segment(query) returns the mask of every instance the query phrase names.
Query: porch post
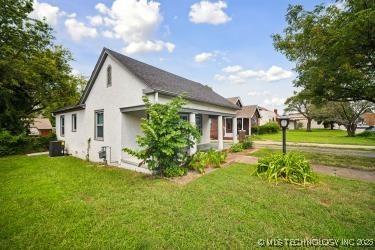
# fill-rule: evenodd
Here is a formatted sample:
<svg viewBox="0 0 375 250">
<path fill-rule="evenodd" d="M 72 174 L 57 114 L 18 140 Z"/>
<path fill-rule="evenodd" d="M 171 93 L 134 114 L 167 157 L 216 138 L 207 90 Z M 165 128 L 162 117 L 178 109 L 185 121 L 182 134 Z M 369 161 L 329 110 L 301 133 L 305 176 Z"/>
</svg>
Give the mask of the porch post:
<svg viewBox="0 0 375 250">
<path fill-rule="evenodd" d="M 252 128 L 251 121 L 251 117 L 249 117 L 249 133 L 247 134 L 251 135 L 251 126 Z"/>
<path fill-rule="evenodd" d="M 217 130 L 218 134 L 218 150 L 223 150 L 224 147 L 223 142 L 223 118 L 222 116 L 218 116 L 218 126 Z"/>
<path fill-rule="evenodd" d="M 237 133 L 237 119 L 238 118 L 234 117 L 232 119 L 232 127 L 233 139 L 233 143 L 237 143 L 238 142 Z"/>
<path fill-rule="evenodd" d="M 194 126 L 196 126 L 196 117 L 195 113 L 190 113 L 189 115 L 189 119 L 190 123 Z M 190 149 L 189 154 L 192 155 L 195 153 L 196 153 L 197 149 L 197 143 L 196 140 L 194 144 Z"/>
</svg>

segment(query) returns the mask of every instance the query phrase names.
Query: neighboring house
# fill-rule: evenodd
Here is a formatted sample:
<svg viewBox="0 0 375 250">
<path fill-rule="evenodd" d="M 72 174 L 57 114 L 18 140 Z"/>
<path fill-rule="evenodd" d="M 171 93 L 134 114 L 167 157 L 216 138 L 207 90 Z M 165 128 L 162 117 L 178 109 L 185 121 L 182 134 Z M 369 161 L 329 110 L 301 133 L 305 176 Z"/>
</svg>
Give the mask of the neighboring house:
<svg viewBox="0 0 375 250">
<path fill-rule="evenodd" d="M 226 99 L 235 105 L 240 109 L 236 113 L 236 123 L 233 123 L 233 119 L 230 117 L 224 118 L 223 129 L 224 139 L 233 139 L 233 134 L 238 135 L 240 130 L 245 131 L 246 135 L 251 135 L 251 128 L 259 125 L 260 114 L 257 105 L 253 105 L 243 106 L 242 102 L 240 97 L 232 97 Z M 211 139 L 217 139 L 218 137 L 217 125 L 217 121 L 214 116 L 211 119 Z"/>
<path fill-rule="evenodd" d="M 306 129 L 307 127 L 307 120 L 302 114 L 298 113 L 288 113 L 289 119 L 290 119 L 288 127 L 290 129 Z M 311 129 L 325 128 L 322 122 L 319 125 L 317 121 L 313 119 L 311 122 Z"/>
<path fill-rule="evenodd" d="M 271 122 L 277 122 L 277 120 L 279 116 L 277 113 L 277 110 L 271 111 L 263 107 L 258 106 L 258 108 L 260 115 L 259 125 L 263 125 L 268 123 Z"/>
<path fill-rule="evenodd" d="M 375 113 L 366 112 L 368 113 L 364 113 L 361 117 L 363 120 L 362 124 L 360 124 L 364 127 L 369 126 L 375 126 Z"/>
<path fill-rule="evenodd" d="M 183 94 L 188 103 L 183 107 L 181 117 L 197 125 L 202 135 L 201 139 L 190 149 L 190 153 L 194 153 L 200 144 L 210 145 L 210 117 L 216 118 L 221 127 L 223 122 L 223 117 L 231 117 L 236 122 L 235 116 L 238 107 L 213 91 L 211 88 L 133 59 L 104 47 L 98 60 L 84 92 L 77 106 L 63 108 L 54 112 L 56 119 L 56 129 L 57 139 L 65 141 L 65 147 L 69 154 L 81 158 L 88 158 L 92 161 L 101 161 L 98 152 L 105 148 L 108 163 L 139 171 L 146 172 L 145 166 L 138 167 L 140 160 L 122 151 L 125 147 L 137 149 L 136 136 L 141 134 L 141 118 L 145 117 L 145 106 L 142 100 L 143 96 L 147 96 L 153 103 L 165 103 L 174 97 Z M 223 137 L 221 134 L 217 143 L 217 149 L 223 149 Z"/>
<path fill-rule="evenodd" d="M 52 132 L 52 126 L 49 119 L 47 118 L 34 118 L 31 124 L 29 129 L 30 131 L 30 135 L 43 136 L 47 136 L 51 134 Z"/>
</svg>

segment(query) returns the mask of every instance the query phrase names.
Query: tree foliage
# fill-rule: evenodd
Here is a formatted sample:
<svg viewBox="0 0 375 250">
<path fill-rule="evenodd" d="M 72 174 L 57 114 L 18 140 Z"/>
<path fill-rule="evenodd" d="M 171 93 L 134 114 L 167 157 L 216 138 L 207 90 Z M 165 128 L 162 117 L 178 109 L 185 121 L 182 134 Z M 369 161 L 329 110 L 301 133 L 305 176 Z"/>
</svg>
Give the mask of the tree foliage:
<svg viewBox="0 0 375 250">
<path fill-rule="evenodd" d="M 137 142 L 141 149 L 140 150 L 136 150 L 129 148 L 125 148 L 124 151 L 143 160 L 141 164 L 146 163 L 149 169 L 157 171 L 163 175 L 167 169 L 181 167 L 185 162 L 188 148 L 194 145 L 195 141 L 200 138 L 200 133 L 198 129 L 188 122 L 181 119 L 179 113 L 185 102 L 182 97 L 175 98 L 167 104 L 155 103 L 151 103 L 146 96 L 143 100 L 145 104 L 147 117 L 142 119 L 141 126 L 143 135 L 137 136 Z"/>
<path fill-rule="evenodd" d="M 0 24 L 0 128 L 5 129 L 14 134 L 24 132 L 28 124 L 28 120 L 38 113 L 50 114 L 52 110 L 58 107 L 75 104 L 79 98 L 79 94 L 77 90 L 77 83 L 81 80 L 77 77 L 73 76 L 69 63 L 72 59 L 71 53 L 62 47 L 54 45 L 53 40 L 52 30 L 45 21 L 36 20 L 29 18 L 29 14 L 33 9 L 32 0 L 0 0 L 1 7 Z"/>
<path fill-rule="evenodd" d="M 375 102 L 375 0 L 348 0 L 337 2 L 344 7 L 338 8 L 335 4 L 327 6 L 321 5 L 316 6 L 312 11 L 305 11 L 301 5 L 289 6 L 286 17 L 287 26 L 282 34 L 273 34 L 274 47 L 283 53 L 290 60 L 296 62 L 296 69 L 298 76 L 295 81 L 295 86 L 303 88 L 312 93 L 316 102 L 324 100 L 335 101 L 355 101 L 364 100 Z"/>
<path fill-rule="evenodd" d="M 307 119 L 307 131 L 311 131 L 311 122 L 313 118 L 313 110 L 314 108 L 309 96 L 303 92 L 299 92 L 301 93 L 297 93 L 293 96 L 288 98 L 285 103 L 286 106 L 285 111 L 288 112 L 297 112 L 299 113 Z"/>
</svg>

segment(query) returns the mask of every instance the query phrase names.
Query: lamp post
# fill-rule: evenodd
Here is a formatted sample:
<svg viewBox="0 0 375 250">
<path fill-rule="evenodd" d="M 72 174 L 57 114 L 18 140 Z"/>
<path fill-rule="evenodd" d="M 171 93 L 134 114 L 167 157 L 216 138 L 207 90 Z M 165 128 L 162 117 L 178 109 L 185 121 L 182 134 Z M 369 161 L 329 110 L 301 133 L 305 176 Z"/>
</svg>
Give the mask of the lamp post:
<svg viewBox="0 0 375 250">
<path fill-rule="evenodd" d="M 282 128 L 283 136 L 282 140 L 283 144 L 282 146 L 283 148 L 283 152 L 285 155 L 286 151 L 286 128 L 288 127 L 289 121 L 289 117 L 287 115 L 283 115 L 279 118 L 280 120 L 280 124 Z"/>
</svg>

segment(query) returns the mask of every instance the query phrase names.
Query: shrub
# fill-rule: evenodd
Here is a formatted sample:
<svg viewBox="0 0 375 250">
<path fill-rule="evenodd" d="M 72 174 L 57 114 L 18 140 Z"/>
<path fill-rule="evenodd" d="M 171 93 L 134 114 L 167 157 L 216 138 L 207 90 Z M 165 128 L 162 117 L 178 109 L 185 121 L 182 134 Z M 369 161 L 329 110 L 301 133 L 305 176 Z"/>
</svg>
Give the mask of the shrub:
<svg viewBox="0 0 375 250">
<path fill-rule="evenodd" d="M 373 131 L 364 131 L 360 133 L 355 136 L 364 137 L 375 138 L 375 132 Z"/>
<path fill-rule="evenodd" d="M 246 149 L 252 148 L 253 143 L 250 136 L 246 136 L 242 142 L 243 148 Z"/>
<path fill-rule="evenodd" d="M 291 152 L 286 154 L 274 154 L 263 158 L 259 160 L 255 174 L 259 176 L 264 176 L 270 181 L 274 181 L 276 182 L 280 179 L 286 182 L 301 185 L 305 185 L 311 183 L 315 181 L 315 176 L 312 171 L 309 163 L 301 153 L 295 152 Z"/>
<path fill-rule="evenodd" d="M 159 103 L 151 103 L 146 96 L 143 100 L 145 104 L 147 117 L 143 118 L 141 123 L 142 135 L 137 136 L 137 143 L 141 149 L 137 150 L 130 148 L 125 148 L 124 151 L 142 160 L 141 164 L 146 163 L 149 169 L 156 171 L 162 175 L 164 175 L 167 168 L 174 168 L 183 166 L 185 164 L 187 152 L 186 149 L 194 145 L 196 140 L 200 138 L 199 130 L 194 126 L 188 122 L 181 119 L 179 113 L 186 102 L 180 96 L 165 104 Z"/>
<path fill-rule="evenodd" d="M 257 129 L 256 133 L 259 134 L 266 134 L 277 133 L 281 130 L 280 129 L 279 125 L 275 122 L 270 122 L 263 125 L 257 127 Z"/>
<path fill-rule="evenodd" d="M 164 174 L 167 177 L 176 177 L 186 175 L 187 171 L 187 168 L 183 167 L 175 166 L 170 166 L 166 168 L 165 167 Z"/>
<path fill-rule="evenodd" d="M 234 143 L 236 144 L 232 144 L 229 150 L 229 151 L 234 153 L 235 152 L 240 152 L 244 150 L 244 148 L 243 143 Z"/>
<path fill-rule="evenodd" d="M 204 152 L 200 151 L 193 155 L 189 163 L 189 167 L 199 172 L 199 173 L 203 173 L 205 172 L 205 168 L 210 167 L 219 168 L 222 163 L 224 163 L 227 156 L 227 153 L 222 151 L 216 151 L 211 149 L 210 151 Z"/>
<path fill-rule="evenodd" d="M 0 156 L 3 156 L 17 154 L 22 154 L 36 152 L 44 151 L 48 150 L 49 145 L 49 141 L 56 139 L 55 134 L 50 134 L 52 135 L 44 137 L 36 136 L 29 136 L 25 134 L 13 135 L 8 131 L 4 130 L 0 130 Z"/>
</svg>

